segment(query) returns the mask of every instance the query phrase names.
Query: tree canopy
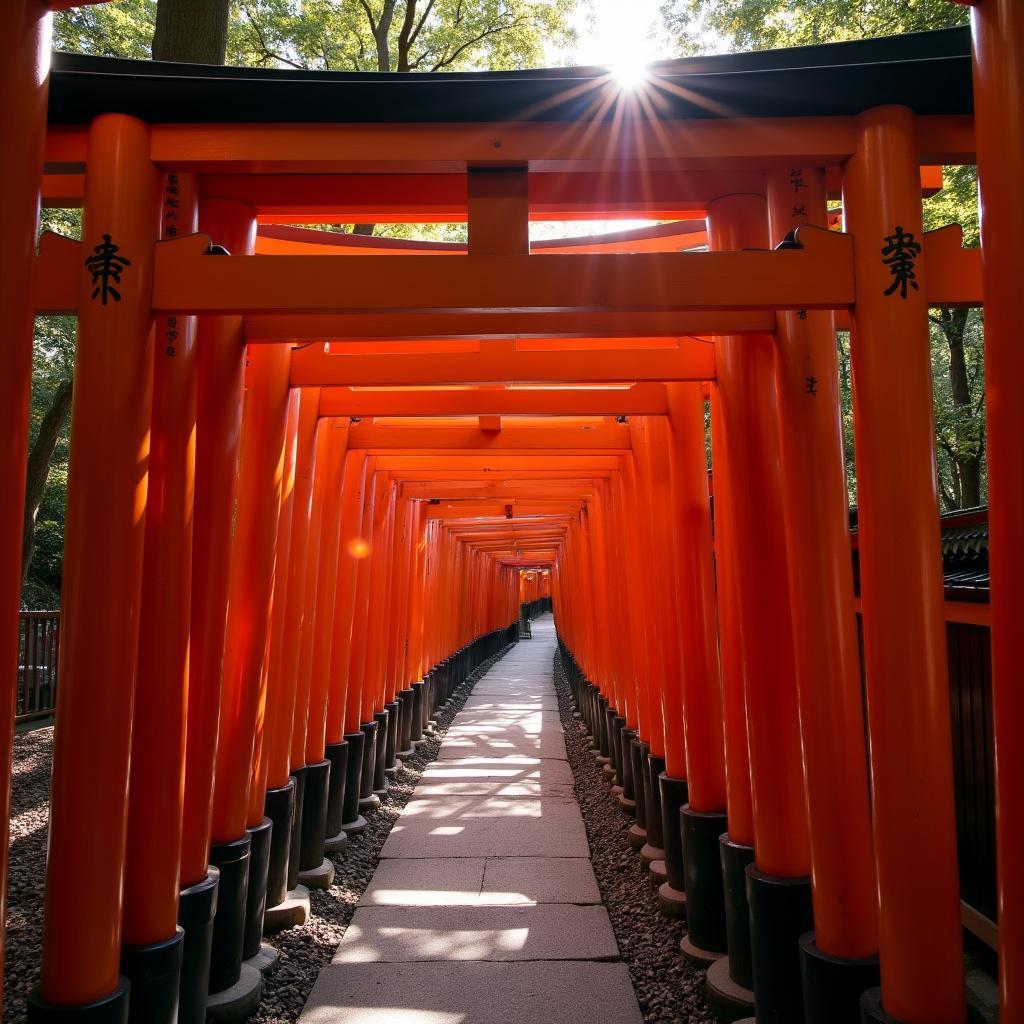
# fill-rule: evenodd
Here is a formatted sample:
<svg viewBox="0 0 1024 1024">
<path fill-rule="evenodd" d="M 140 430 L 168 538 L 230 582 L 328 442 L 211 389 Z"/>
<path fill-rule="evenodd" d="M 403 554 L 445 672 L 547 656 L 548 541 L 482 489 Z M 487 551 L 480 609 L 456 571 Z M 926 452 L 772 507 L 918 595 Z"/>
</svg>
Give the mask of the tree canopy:
<svg viewBox="0 0 1024 1024">
<path fill-rule="evenodd" d="M 568 16 L 575 4 L 534 0 L 283 0 L 231 0 L 226 47 L 226 62 L 232 65 L 351 71 L 392 71 L 405 72 L 480 69 L 500 70 L 541 65 L 546 45 L 568 45 L 572 35 Z M 157 22 L 156 0 L 120 0 L 111 4 L 59 13 L 55 23 L 55 44 L 58 49 L 112 56 L 149 58 Z"/>
<path fill-rule="evenodd" d="M 667 29 L 689 49 L 704 46 L 708 31 L 725 37 L 735 49 L 767 49 L 909 33 L 966 24 L 969 19 L 969 9 L 946 0 L 663 0 L 662 13 Z"/>
</svg>

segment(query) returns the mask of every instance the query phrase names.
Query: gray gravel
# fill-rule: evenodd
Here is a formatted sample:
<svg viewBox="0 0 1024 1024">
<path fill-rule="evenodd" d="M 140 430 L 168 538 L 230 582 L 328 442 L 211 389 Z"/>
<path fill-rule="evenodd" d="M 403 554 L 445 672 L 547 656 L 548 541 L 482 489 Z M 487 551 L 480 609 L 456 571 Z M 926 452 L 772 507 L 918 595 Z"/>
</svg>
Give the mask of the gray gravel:
<svg viewBox="0 0 1024 1024">
<path fill-rule="evenodd" d="M 7 933 L 4 978 L 4 1022 L 21 1024 L 25 1019 L 25 1001 L 38 979 L 42 932 L 42 924 L 53 727 L 44 727 L 17 734 L 14 742 L 10 829 Z"/>
<path fill-rule="evenodd" d="M 284 931 L 266 939 L 282 952 L 278 964 L 265 976 L 263 1002 L 252 1020 L 261 1024 L 290 1024 L 298 1018 L 321 967 L 330 960 L 377 865 L 381 847 L 427 764 L 435 758 L 448 725 L 465 703 L 473 684 L 500 655 L 484 663 L 444 710 L 437 713 L 438 730 L 397 773 L 381 806 L 368 817 L 368 827 L 360 836 L 352 838 L 346 850 L 333 855 L 337 875 L 330 890 L 311 892 L 312 914 L 305 926 Z M 53 727 L 44 727 L 17 735 L 14 742 L 6 962 L 4 974 L 4 1024 L 25 1024 L 25 1001 L 38 980 L 41 941 Z"/>
<path fill-rule="evenodd" d="M 570 767 L 574 776 L 574 792 L 581 809 L 591 851 L 591 856 L 601 895 L 610 917 L 622 960 L 627 964 L 644 1019 L 649 1024 L 715 1024 L 705 1002 L 705 972 L 684 964 L 679 954 L 679 942 L 686 933 L 685 925 L 665 919 L 658 910 L 655 892 L 648 883 L 648 874 L 637 853 L 628 844 L 627 833 L 634 820 L 618 807 L 587 743 L 587 736 L 580 721 L 573 716 L 570 687 L 563 673 L 558 653 L 554 659 L 554 678 Z"/>
</svg>

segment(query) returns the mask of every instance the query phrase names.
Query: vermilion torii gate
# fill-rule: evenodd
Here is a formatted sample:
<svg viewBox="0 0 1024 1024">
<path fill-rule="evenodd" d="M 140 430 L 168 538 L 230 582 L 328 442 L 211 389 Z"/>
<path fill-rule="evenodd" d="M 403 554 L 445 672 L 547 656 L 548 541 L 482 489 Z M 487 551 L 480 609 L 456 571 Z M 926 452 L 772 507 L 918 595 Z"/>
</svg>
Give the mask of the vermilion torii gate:
<svg viewBox="0 0 1024 1024">
<path fill-rule="evenodd" d="M 965 38 L 960 32 L 665 64 L 633 95 L 593 70 L 471 76 L 326 76 L 64 59 L 53 81 L 47 129 L 45 4 L 15 0 L 0 15 L 13 56 L 3 68 L 0 130 L 12 149 L 0 170 L 0 234 L 6 242 L 0 304 L 10 334 L 0 384 L 6 426 L 2 582 L 13 650 L 32 313 L 75 312 L 79 319 L 42 979 L 29 1007 L 32 1020 L 200 1021 L 211 1004 L 244 1017 L 259 999 L 260 933 L 302 911 L 299 885 L 329 884 L 331 860 L 386 788 L 387 773 L 466 674 L 514 638 L 521 605 L 550 596 L 578 705 L 637 822 L 632 836 L 660 876 L 663 911 L 688 916 L 683 956 L 709 967 L 709 1002 L 729 1019 L 755 1008 L 759 1019 L 963 1024 L 965 1011 L 928 343 L 927 306 L 985 304 L 1003 1020 L 1024 1019 L 1024 900 L 1013 859 L 1021 826 L 1023 542 L 1011 523 L 1024 503 L 1022 362 L 1013 331 L 1021 204 L 1024 14 L 1009 0 L 982 0 L 975 9 L 974 106 Z M 852 332 L 868 749 L 865 744 L 834 340 L 837 326 Z M 963 250 L 956 227 L 924 235 L 920 197 L 937 186 L 935 165 L 979 162 L 984 250 Z M 465 221 L 465 251 L 282 229 L 280 223 Z M 531 247 L 529 221 L 620 217 L 678 222 L 640 233 Z M 47 237 L 34 252 L 38 199 L 84 207 L 83 242 Z M 710 403 L 715 522 L 709 503 L 704 417 Z M 842 198 L 843 232 L 829 230 L 828 198 Z"/>
</svg>

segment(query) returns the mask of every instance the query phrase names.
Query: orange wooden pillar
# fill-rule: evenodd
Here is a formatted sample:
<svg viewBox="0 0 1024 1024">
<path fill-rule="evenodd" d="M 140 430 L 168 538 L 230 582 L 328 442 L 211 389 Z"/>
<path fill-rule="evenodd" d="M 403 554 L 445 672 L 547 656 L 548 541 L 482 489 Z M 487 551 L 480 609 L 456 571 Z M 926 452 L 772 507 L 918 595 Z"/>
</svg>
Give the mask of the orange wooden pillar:
<svg viewBox="0 0 1024 1024">
<path fill-rule="evenodd" d="M 725 472 L 713 476 L 713 523 L 719 619 L 719 640 L 726 764 L 726 797 L 728 834 L 722 838 L 723 856 L 753 860 L 754 831 L 746 716 L 746 670 L 740 645 L 739 622 L 734 574 L 735 550 L 731 537 L 729 478 Z M 728 461 L 727 429 L 719 412 L 720 404 L 716 388 L 709 390 L 712 430 L 712 463 L 722 469 Z M 728 929 L 742 928 L 742 940 L 748 951 L 744 955 L 746 986 L 752 985 L 749 955 L 749 915 L 727 912 Z M 726 891 L 727 911 L 729 898 L 745 898 L 745 886 L 735 891 Z M 730 968 L 736 969 L 733 937 L 729 932 Z"/>
<path fill-rule="evenodd" d="M 644 567 L 650 564 L 649 532 L 638 528 L 643 519 L 639 509 L 640 498 L 638 473 L 634 457 L 630 455 L 621 459 L 622 468 L 618 476 L 618 501 L 620 530 L 625 542 L 623 548 L 626 588 L 634 615 L 634 642 L 639 644 L 634 654 L 637 658 L 637 697 L 640 734 L 650 743 L 652 757 L 660 770 L 659 775 L 664 773 L 665 746 L 660 711 L 655 709 L 651 681 L 661 678 L 664 671 L 663 654 L 653 596 Z"/>
<path fill-rule="evenodd" d="M 326 496 L 326 450 L 328 434 L 325 421 L 317 420 L 312 428 L 312 444 L 309 486 L 311 490 L 306 526 L 303 558 L 305 562 L 299 606 L 301 610 L 301 628 L 297 637 L 295 699 L 291 738 L 291 773 L 296 785 L 295 822 L 291 855 L 294 862 L 294 882 L 299 883 L 306 774 L 306 742 L 313 669 L 313 654 L 315 643 L 315 616 L 318 585 L 323 520 Z"/>
<path fill-rule="evenodd" d="M 287 420 L 290 350 L 284 346 L 254 346 L 248 353 L 235 530 L 231 552 L 228 608 L 213 797 L 211 861 L 221 872 L 210 975 L 211 1004 L 219 994 L 241 983 L 258 990 L 262 983 L 258 970 L 243 962 L 246 932 L 254 932 L 253 917 L 262 922 L 271 823 L 265 818 L 258 829 L 247 829 L 253 752 L 257 721 L 265 711 L 264 666 L 269 632 Z"/>
<path fill-rule="evenodd" d="M 332 668 L 336 595 L 338 586 L 338 564 L 341 535 L 342 485 L 348 438 L 349 421 L 335 418 L 321 420 L 318 441 L 317 496 L 322 503 L 320 523 L 319 561 L 312 629 L 311 677 L 304 747 L 305 778 L 300 840 L 299 881 L 308 887 L 329 888 L 334 876 L 334 866 L 325 855 L 326 824 L 331 764 L 325 756 L 327 702 Z"/>
<path fill-rule="evenodd" d="M 378 740 L 378 723 L 375 719 L 374 693 L 369 676 L 371 660 L 371 606 L 373 590 L 376 534 L 375 527 L 377 519 L 383 515 L 385 475 L 376 471 L 375 460 L 368 458 L 366 465 L 365 489 L 358 539 L 354 546 L 359 562 L 356 584 L 355 613 L 352 635 L 359 639 L 351 645 L 349 686 L 352 693 L 353 709 L 358 708 L 352 715 L 353 720 L 358 719 L 357 729 L 363 733 L 363 755 L 357 811 L 366 812 L 379 806 L 380 796 L 373 792 Z"/>
<path fill-rule="evenodd" d="M 79 320 L 72 427 L 75 446 L 69 483 L 65 544 L 61 668 L 54 747 L 41 984 L 30 1000 L 31 1019 L 49 1019 L 53 1003 L 104 1020 L 128 995 L 119 968 L 132 703 L 136 671 L 152 397 L 154 318 L 150 304 L 154 247 L 160 228 L 160 177 L 149 156 L 150 132 L 145 124 L 123 115 L 102 115 L 90 126 L 83 235 L 88 261 L 79 276 Z"/>
<path fill-rule="evenodd" d="M 728 518 L 734 590 L 742 655 L 746 667 L 745 698 L 754 830 L 754 862 L 745 871 L 751 938 L 753 991 L 758 1017 L 798 1022 L 803 1014 L 798 948 L 799 935 L 812 927 L 809 841 L 800 744 L 799 717 L 789 602 L 782 486 L 776 425 L 773 340 L 768 334 L 716 338 L 717 406 L 727 438 L 725 465 L 714 464 L 716 479 L 725 479 L 727 490 L 715 502 Z M 732 195 L 709 204 L 709 240 L 714 251 L 764 247 L 768 235 L 765 199 L 754 195 Z M 725 884 L 727 892 L 739 885 L 733 847 L 726 846 Z M 717 973 L 709 978 L 709 997 L 720 997 Z"/>
<path fill-rule="evenodd" d="M 303 422 L 303 392 L 297 389 L 290 392 L 282 486 L 282 497 L 278 524 L 271 626 L 268 653 L 264 669 L 266 676 L 266 708 L 254 766 L 248 818 L 250 827 L 256 825 L 263 814 L 271 821 L 265 909 L 265 929 L 272 930 L 286 913 L 281 906 L 288 899 L 292 836 L 295 813 L 295 784 L 290 775 L 290 744 L 295 692 L 295 678 L 288 671 L 294 646 L 289 635 L 288 598 L 295 571 L 292 542 L 296 534 L 295 524 L 302 514 L 298 500 L 309 492 L 297 486 L 300 434 L 304 445 L 309 444 L 309 395 L 305 404 L 306 418 Z"/>
<path fill-rule="evenodd" d="M 395 573 L 397 535 L 399 531 L 399 505 L 397 497 L 397 486 L 389 474 L 387 516 L 383 544 L 379 549 L 383 578 L 381 582 L 382 594 L 379 606 L 381 612 L 377 628 L 377 675 L 379 679 L 381 711 L 387 716 L 382 722 L 385 738 L 382 765 L 384 775 L 381 781 L 385 790 L 390 786 L 389 780 L 395 770 L 398 746 L 399 706 L 392 670 L 391 653 L 393 633 L 402 611 L 396 606 L 397 592 Z"/>
<path fill-rule="evenodd" d="M 374 478 L 375 495 L 370 537 L 369 572 L 369 599 L 366 638 L 366 653 L 363 664 L 363 683 L 368 719 L 375 724 L 371 787 L 371 794 L 381 801 L 386 795 L 389 783 L 386 775 L 390 714 L 385 702 L 384 653 L 387 621 L 391 610 L 387 607 L 387 581 L 393 512 L 394 488 L 388 474 L 377 469 Z"/>
<path fill-rule="evenodd" d="M 397 507 L 398 518 L 394 578 L 398 591 L 393 623 L 390 657 L 392 679 L 391 686 L 398 704 L 397 756 L 404 759 L 413 755 L 413 721 L 415 692 L 412 687 L 413 679 L 408 673 L 407 656 L 410 639 L 409 618 L 415 574 L 415 545 L 418 505 L 401 495 L 400 488 Z"/>
<path fill-rule="evenodd" d="M 1018 523 L 1024 503 L 1024 408 L 1016 385 L 1024 376 L 1024 359 L 1019 340 L 1018 318 L 1020 270 L 1019 242 L 1024 232 L 1024 207 L 1019 183 L 1024 169 L 1024 83 L 1024 10 L 1011 0 L 977 0 L 973 9 L 975 131 L 980 184 L 985 323 L 986 432 L 990 503 L 989 522 L 992 625 L 992 663 L 996 790 L 996 842 L 997 850 L 1001 1015 L 1004 1021 L 1024 1020 L 1024 880 L 1018 862 L 1024 839 L 1024 714 L 1019 683 L 1024 657 L 1024 548 Z"/>
<path fill-rule="evenodd" d="M 354 639 L 355 601 L 359 562 L 358 540 L 360 535 L 366 465 L 366 450 L 350 450 L 346 453 L 341 491 L 342 515 L 337 571 L 338 585 L 335 607 L 327 715 L 325 756 L 332 762 L 326 828 L 328 851 L 342 849 L 349 834 L 358 834 L 367 823 L 358 814 L 358 805 L 363 753 L 363 734 L 357 727 L 351 733 L 345 725 L 351 697 L 350 678 L 351 650 Z"/>
<path fill-rule="evenodd" d="M 133 715 L 124 895 L 122 968 L 131 985 L 130 1019 L 176 1024 L 184 932 L 177 924 L 182 828 L 190 622 L 196 419 L 196 322 L 194 317 L 162 316 L 157 323 L 143 577 L 139 628 L 138 685 Z M 197 181 L 194 174 L 165 174 L 163 190 L 163 233 L 194 233 L 197 220 Z"/>
<path fill-rule="evenodd" d="M 427 676 L 429 666 L 425 664 L 423 652 L 424 638 L 424 619 L 426 587 L 427 527 L 426 504 L 422 501 L 414 501 L 415 512 L 413 541 L 414 547 L 414 558 L 408 618 L 409 645 L 407 653 L 406 671 L 414 692 L 413 703 L 414 710 L 411 737 L 415 745 L 422 741 L 425 730 L 429 729 L 430 700 L 430 686 Z"/>
<path fill-rule="evenodd" d="M 649 537 L 644 557 L 654 600 L 650 606 L 652 621 L 662 654 L 661 669 L 651 680 L 652 715 L 659 720 L 663 734 L 665 768 L 659 779 L 659 797 L 666 878 L 658 890 L 659 909 L 670 917 L 682 916 L 687 912 L 680 809 L 688 802 L 687 770 L 684 732 L 673 541 L 669 518 L 671 506 L 671 482 L 667 446 L 668 425 L 665 418 L 637 417 L 629 421 L 641 490 L 637 511 L 641 538 Z"/>
<path fill-rule="evenodd" d="M 678 620 L 688 803 L 680 810 L 687 898 L 687 935 L 682 941 L 681 951 L 691 962 L 704 966 L 726 950 L 725 913 L 719 838 L 727 831 L 723 704 L 719 663 L 713 549 L 705 451 L 703 391 L 700 384 L 668 385 L 667 443 L 670 463 L 671 487 L 668 506 L 679 611 Z"/>
<path fill-rule="evenodd" d="M 319 543 L 319 533 L 312 539 L 313 500 L 319 415 L 320 388 L 300 388 L 295 460 L 295 488 L 293 500 L 287 588 L 287 599 L 280 669 L 287 692 L 287 712 L 281 718 L 270 723 L 271 751 L 268 779 L 271 786 L 282 785 L 291 788 L 291 833 L 288 854 L 287 887 L 289 893 L 294 893 L 298 884 L 302 800 L 304 793 L 304 762 L 303 753 L 306 710 L 308 706 L 309 674 L 302 671 L 307 640 L 311 645 L 311 628 L 307 623 L 307 580 L 310 544 Z M 269 922 L 275 922 L 274 911 L 268 907 Z M 271 669 L 275 666 L 274 653 L 271 649 Z M 302 739 L 295 738 L 301 727 Z"/>
<path fill-rule="evenodd" d="M 312 444 L 310 468 L 310 495 L 304 547 L 305 568 L 302 579 L 301 610 L 301 627 L 297 638 L 295 700 L 291 734 L 291 774 L 296 786 L 296 805 L 291 856 L 294 860 L 294 880 L 297 885 L 300 881 L 302 854 L 302 834 L 307 770 L 306 761 L 306 738 L 309 720 L 315 641 L 315 618 L 319 579 L 321 546 L 326 498 L 328 432 L 325 420 L 317 418 L 312 429 Z"/>
<path fill-rule="evenodd" d="M 872 898 L 875 888 L 865 735 L 848 519 L 848 499 L 843 460 L 841 416 L 834 319 L 830 311 L 778 312 L 775 363 L 791 605 L 812 860 L 814 934 L 800 940 L 808 1024 L 858 1019 L 860 993 L 877 983 L 877 909 Z M 827 228 L 824 170 L 804 169 L 797 197 L 789 169 L 779 169 L 767 177 L 772 244 L 781 244 L 796 228 Z"/>
<path fill-rule="evenodd" d="M 853 311 L 851 348 L 859 505 L 861 591 L 880 920 L 881 996 L 866 997 L 869 1019 L 895 1019 L 911 1024 L 962 1024 L 965 1013 L 948 684 L 927 305 L 920 254 L 922 218 L 914 116 L 905 108 L 885 107 L 866 112 L 859 121 L 857 150 L 844 167 L 843 190 L 846 227 L 854 236 L 857 303 Z"/>
<path fill-rule="evenodd" d="M 252 758 L 252 766 L 246 826 L 250 829 L 258 827 L 264 817 L 275 820 L 265 809 L 269 776 L 270 743 L 268 734 L 282 696 L 277 686 L 287 599 L 287 585 L 289 570 L 296 447 L 299 415 L 299 389 L 289 391 L 281 476 L 281 499 L 278 514 L 270 624 L 262 674 L 260 706 L 264 710 L 257 717 Z"/>
<path fill-rule="evenodd" d="M 0 137 L 16 144 L 0 164 L 0 235 L 5 241 L 4 272 L 0 277 L 0 317 L 5 326 L 5 353 L 0 365 L 0 472 L 5 483 L 5 498 L 0 508 L 0 663 L 3 667 L 0 679 L 0 860 L 0 964 L 3 960 L 6 903 L 11 758 L 18 677 L 19 618 L 24 520 L 25 474 L 33 346 L 32 270 L 39 225 L 39 195 L 45 141 L 51 17 L 44 0 L 12 0 L 0 9 L 0 29 L 5 41 L 5 58 L 0 69 Z"/>
<path fill-rule="evenodd" d="M 650 678 L 659 676 L 658 658 L 652 624 L 641 588 L 644 582 L 640 567 L 643 563 L 635 515 L 632 509 L 630 493 L 635 477 L 632 460 L 623 457 L 621 470 L 616 473 L 608 488 L 611 538 L 615 549 L 616 573 L 619 583 L 626 644 L 623 655 L 628 658 L 624 667 L 626 677 L 622 690 L 627 716 L 631 708 L 645 756 L 644 777 L 647 829 L 646 841 L 641 850 L 641 859 L 655 871 L 661 871 L 664 854 L 660 791 L 660 778 L 665 770 L 664 734 L 659 721 L 651 715 Z M 658 874 L 659 886 L 664 880 Z"/>
<path fill-rule="evenodd" d="M 240 317 L 198 317 L 196 348 L 197 378 L 197 410 L 185 778 L 183 810 L 179 921 L 185 932 L 179 1012 L 180 1024 L 201 1024 L 205 1021 L 212 940 L 212 927 L 220 876 L 218 868 L 209 866 L 215 754 L 218 734 L 236 484 L 244 389 L 245 350 Z M 249 207 L 233 201 L 214 199 L 199 201 L 199 224 L 220 245 L 235 254 L 251 252 L 255 243 L 255 215 Z"/>
</svg>

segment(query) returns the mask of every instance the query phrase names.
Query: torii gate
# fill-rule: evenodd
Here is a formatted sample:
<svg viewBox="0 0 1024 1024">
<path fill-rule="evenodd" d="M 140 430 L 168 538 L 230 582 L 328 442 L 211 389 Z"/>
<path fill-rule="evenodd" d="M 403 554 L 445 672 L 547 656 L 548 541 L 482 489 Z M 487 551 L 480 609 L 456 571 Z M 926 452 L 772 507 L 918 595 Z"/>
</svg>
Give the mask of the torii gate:
<svg viewBox="0 0 1024 1024">
<path fill-rule="evenodd" d="M 960 1024 L 965 1019 L 942 635 L 926 317 L 928 304 L 985 306 L 992 502 L 994 694 L 996 699 L 1003 1013 L 1013 1020 L 1024 994 L 1023 896 L 1011 863 L 1021 822 L 1019 674 L 1024 545 L 1011 523 L 1024 501 L 1024 411 L 1013 390 L 1024 363 L 1013 333 L 1021 206 L 1024 13 L 1008 0 L 982 0 L 975 8 L 976 115 L 914 113 L 886 81 L 870 83 L 879 102 L 850 114 L 675 118 L 635 107 L 623 118 L 398 125 L 162 123 L 120 113 L 44 133 L 46 8 L 35 0 L 15 0 L 1 16 L 14 53 L 2 84 L 3 135 L 26 145 L 0 168 L 0 230 L 15 256 L 0 281 L 0 304 L 15 347 L 0 379 L 0 408 L 11 410 L 4 466 L 20 494 L 33 312 L 77 312 L 80 322 L 65 574 L 65 612 L 42 983 L 31 1016 L 122 1020 L 134 971 L 136 1014 L 176 992 L 178 883 L 209 902 L 208 857 L 221 866 L 222 940 L 234 950 L 244 862 L 292 767 L 329 805 L 327 762 L 353 768 L 359 731 L 366 787 L 378 782 L 411 679 L 439 672 L 443 688 L 510 628 L 521 565 L 550 564 L 561 642 L 601 708 L 603 734 L 624 774 L 626 734 L 661 771 L 659 803 L 687 832 L 664 829 L 666 911 L 677 905 L 685 872 L 692 958 L 720 952 L 729 918 L 727 973 L 756 999 L 759 1015 L 793 1013 L 798 933 L 814 908 L 815 941 L 802 948 L 809 1012 L 822 1020 L 881 968 L 881 987 L 861 1003 L 866 1020 Z M 468 217 L 467 253 L 334 253 L 329 240 L 257 235 L 257 217 L 280 221 L 316 209 L 347 221 L 355 208 L 400 219 Z M 530 216 L 564 216 L 574 207 L 707 220 L 708 252 L 664 251 L 650 238 L 639 251 L 531 252 Z M 874 806 L 869 820 L 834 376 L 833 328 L 847 317 L 853 336 L 865 651 Z M 957 231 L 922 234 L 922 165 L 971 160 L 976 148 L 983 190 L 983 256 L 960 249 Z M 514 503 L 511 525 L 435 512 L 411 488 L 462 479 L 450 460 L 480 460 L 463 493 Z M 49 196 L 85 203 L 84 243 L 49 239 L 33 254 L 39 182 Z M 351 201 L 344 194 L 356 165 L 433 164 L 438 181 L 380 179 Z M 13 620 L 23 502 L 13 499 L 4 518 L 0 577 Z M 707 384 L 715 430 L 717 576 L 713 576 L 702 422 Z M 665 75 L 667 101 L 696 106 L 715 86 L 695 71 L 694 86 Z M 601 111 L 616 99 L 598 80 L 556 109 Z M 426 428 L 351 420 L 452 414 L 477 420 Z M 845 234 L 827 231 L 829 175 L 841 174 Z M 191 495 L 186 453 L 197 421 L 195 531 L 182 525 Z M 316 667 L 302 694 L 283 685 L 289 663 Z M 545 501 L 541 523 L 520 526 L 514 501 Z M 244 388 L 246 441 L 238 474 L 238 526 L 231 531 Z M 322 856 L 325 825 L 314 817 L 302 833 Z M 305 552 L 275 578 L 285 539 Z M 632 600 L 604 598 L 611 579 L 625 580 Z M 242 941 L 217 972 L 239 977 Z M 558 426 L 514 423 L 532 415 L 568 417 Z M 364 792 L 337 792 L 343 814 Z M 480 484 L 496 471 L 516 484 Z M 751 946 L 735 934 L 755 921 Z"/>
</svg>

